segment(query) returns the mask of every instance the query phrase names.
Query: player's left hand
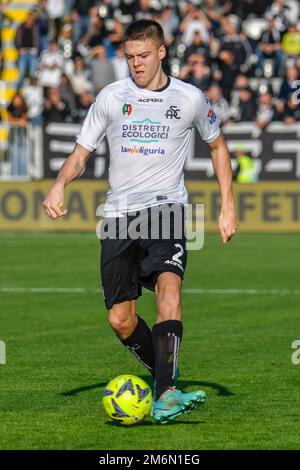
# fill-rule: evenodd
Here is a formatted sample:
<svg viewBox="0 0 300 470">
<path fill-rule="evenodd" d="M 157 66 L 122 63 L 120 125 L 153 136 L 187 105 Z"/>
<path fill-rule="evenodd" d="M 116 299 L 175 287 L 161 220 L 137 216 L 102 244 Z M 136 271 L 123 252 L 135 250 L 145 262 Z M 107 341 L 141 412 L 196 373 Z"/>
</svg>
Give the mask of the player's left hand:
<svg viewBox="0 0 300 470">
<path fill-rule="evenodd" d="M 219 229 L 220 233 L 223 243 L 226 243 L 233 237 L 237 230 L 239 225 L 236 217 L 234 208 L 231 208 L 227 209 L 222 209 L 219 218 Z"/>
</svg>

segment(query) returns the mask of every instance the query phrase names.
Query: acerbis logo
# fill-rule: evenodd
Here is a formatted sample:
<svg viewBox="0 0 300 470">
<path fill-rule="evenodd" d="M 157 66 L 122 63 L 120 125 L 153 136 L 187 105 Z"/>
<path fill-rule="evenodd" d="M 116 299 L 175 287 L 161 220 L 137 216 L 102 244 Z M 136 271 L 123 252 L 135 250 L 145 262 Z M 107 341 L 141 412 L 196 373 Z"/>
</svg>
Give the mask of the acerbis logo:
<svg viewBox="0 0 300 470">
<path fill-rule="evenodd" d="M 169 119 L 167 118 L 173 119 L 173 117 L 178 120 L 182 118 L 177 114 L 180 112 L 180 109 L 175 106 L 170 106 L 170 107 L 167 111 L 165 115 L 166 118 Z"/>
<path fill-rule="evenodd" d="M 137 100 L 139 101 L 137 102 L 142 102 L 147 103 L 151 102 L 152 103 L 159 103 L 163 102 L 163 99 L 159 98 L 141 98 Z"/>
<path fill-rule="evenodd" d="M 132 105 L 129 103 L 124 103 L 122 108 L 122 112 L 124 116 L 130 116 L 132 112 Z"/>
</svg>

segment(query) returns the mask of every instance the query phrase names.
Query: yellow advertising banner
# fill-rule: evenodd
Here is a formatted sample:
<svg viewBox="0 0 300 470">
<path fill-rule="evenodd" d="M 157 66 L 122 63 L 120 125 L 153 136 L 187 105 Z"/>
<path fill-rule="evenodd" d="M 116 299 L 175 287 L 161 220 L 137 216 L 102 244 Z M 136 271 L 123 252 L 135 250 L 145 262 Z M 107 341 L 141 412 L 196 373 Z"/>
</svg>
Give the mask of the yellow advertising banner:
<svg viewBox="0 0 300 470">
<path fill-rule="evenodd" d="M 95 231 L 99 219 L 96 215 L 96 210 L 99 205 L 104 203 L 107 186 L 107 182 L 81 180 L 75 181 L 66 188 L 65 206 L 68 210 L 68 214 L 64 219 L 52 220 L 45 214 L 42 203 L 54 180 L 45 180 L 32 182 L 0 182 L 0 231 Z M 300 182 L 280 182 L 261 182 L 254 184 L 234 184 L 234 191 L 240 232 L 300 232 Z M 218 230 L 218 218 L 220 207 L 220 198 L 217 182 L 187 181 L 186 183 L 191 204 L 204 204 L 205 216 L 205 231 L 212 232 Z"/>
</svg>

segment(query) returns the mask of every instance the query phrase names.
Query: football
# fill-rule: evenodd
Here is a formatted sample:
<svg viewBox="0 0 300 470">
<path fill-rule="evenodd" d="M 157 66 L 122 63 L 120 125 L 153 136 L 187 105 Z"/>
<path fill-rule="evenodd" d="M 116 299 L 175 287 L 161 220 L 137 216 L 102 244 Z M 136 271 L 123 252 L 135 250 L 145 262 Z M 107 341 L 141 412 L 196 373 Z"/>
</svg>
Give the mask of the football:
<svg viewBox="0 0 300 470">
<path fill-rule="evenodd" d="M 138 377 L 131 375 L 120 375 L 109 382 L 104 389 L 102 401 L 104 408 L 109 417 L 123 425 L 132 425 L 140 422 L 149 414 L 152 404 L 152 394 L 151 389 L 145 381 Z"/>
</svg>

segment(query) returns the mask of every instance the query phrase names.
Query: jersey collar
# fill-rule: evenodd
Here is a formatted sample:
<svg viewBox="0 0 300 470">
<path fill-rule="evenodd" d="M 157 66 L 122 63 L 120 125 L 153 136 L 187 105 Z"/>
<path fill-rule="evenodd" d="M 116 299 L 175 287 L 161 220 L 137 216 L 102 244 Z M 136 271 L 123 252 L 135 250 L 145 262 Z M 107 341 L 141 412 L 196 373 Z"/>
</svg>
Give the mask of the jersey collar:
<svg viewBox="0 0 300 470">
<path fill-rule="evenodd" d="M 158 89 L 154 90 L 150 90 L 142 88 L 137 87 L 132 76 L 129 77 L 130 85 L 136 90 L 138 90 L 142 92 L 151 93 L 156 93 L 165 91 L 170 85 L 171 81 L 171 77 L 169 76 L 167 76 L 167 83 L 162 87 Z"/>
</svg>

